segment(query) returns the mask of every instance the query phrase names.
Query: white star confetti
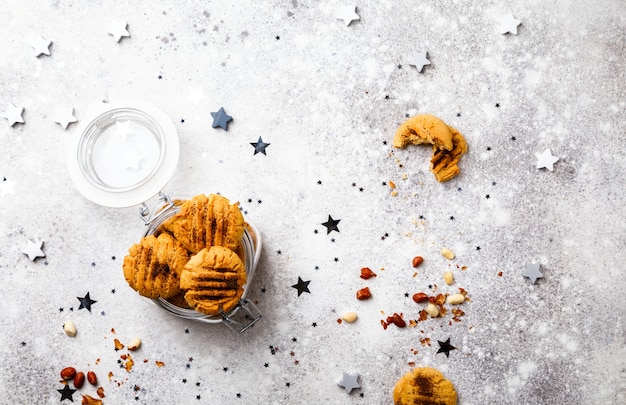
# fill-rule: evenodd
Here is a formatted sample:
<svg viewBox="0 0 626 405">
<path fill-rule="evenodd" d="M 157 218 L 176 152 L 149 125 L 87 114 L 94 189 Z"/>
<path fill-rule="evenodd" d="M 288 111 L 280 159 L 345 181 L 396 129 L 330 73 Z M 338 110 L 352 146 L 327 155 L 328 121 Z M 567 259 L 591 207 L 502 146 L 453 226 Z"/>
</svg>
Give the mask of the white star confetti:
<svg viewBox="0 0 626 405">
<path fill-rule="evenodd" d="M 526 262 L 524 271 L 522 273 L 523 276 L 527 278 L 531 281 L 531 284 L 535 284 L 536 280 L 540 278 L 543 278 L 543 274 L 540 271 L 541 266 L 540 263 L 527 263 Z"/>
<path fill-rule="evenodd" d="M 350 374 L 343 372 L 343 374 L 342 379 L 336 384 L 344 388 L 346 393 L 350 394 L 350 392 L 354 389 L 360 388 L 360 386 L 357 381 L 359 377 L 359 373 Z"/>
<path fill-rule="evenodd" d="M 41 35 L 37 35 L 36 37 L 31 40 L 30 44 L 35 51 L 35 56 L 38 57 L 43 54 L 50 56 L 51 54 L 49 48 L 53 41 L 44 39 Z"/>
<path fill-rule="evenodd" d="M 6 178 L 1 182 L 0 183 L 0 197 L 3 197 L 9 194 L 15 194 L 14 192 L 14 188 L 15 182 L 6 180 Z"/>
<path fill-rule="evenodd" d="M 66 106 L 58 109 L 54 114 L 53 118 L 54 122 L 59 124 L 63 129 L 67 129 L 69 124 L 77 122 L 77 120 L 73 113 L 74 110 L 72 106 Z"/>
<path fill-rule="evenodd" d="M 553 170 L 553 164 L 557 162 L 560 159 L 557 157 L 552 155 L 549 148 L 540 154 L 535 154 L 538 160 L 536 165 L 537 169 L 545 168 L 552 172 Z"/>
<path fill-rule="evenodd" d="M 199 104 L 200 100 L 208 98 L 203 94 L 203 89 L 201 88 L 191 88 L 190 86 L 189 90 L 189 94 L 187 97 L 188 100 L 192 100 L 195 104 L 196 106 Z"/>
<path fill-rule="evenodd" d="M 117 121 L 115 122 L 116 128 L 115 135 L 117 135 L 125 142 L 129 134 L 134 133 L 134 132 L 130 127 L 131 122 L 129 120 L 125 121 Z"/>
<path fill-rule="evenodd" d="M 360 16 L 356 12 L 356 5 L 352 5 L 348 6 L 344 6 L 339 9 L 337 13 L 337 19 L 343 20 L 347 27 L 353 22 L 351 21 L 360 20 Z"/>
<path fill-rule="evenodd" d="M 24 123 L 24 118 L 23 120 L 22 114 L 24 110 L 24 107 L 16 107 L 13 103 L 9 103 L 8 108 L 1 115 L 8 120 L 10 126 L 12 126 L 16 123 Z"/>
<path fill-rule="evenodd" d="M 431 64 L 429 60 L 427 58 L 427 51 L 419 51 L 414 54 L 413 59 L 409 64 L 409 65 L 414 66 L 417 68 L 418 72 L 422 72 L 424 66 L 429 65 Z"/>
<path fill-rule="evenodd" d="M 42 249 L 43 245 L 43 241 L 36 243 L 30 240 L 27 240 L 27 245 L 22 249 L 22 253 L 28 256 L 28 258 L 32 261 L 39 257 L 44 257 L 46 256 Z"/>
<path fill-rule="evenodd" d="M 501 21 L 501 28 L 500 33 L 505 34 L 509 33 L 513 35 L 517 35 L 517 27 L 521 24 L 520 20 L 515 19 L 512 13 L 507 13 Z"/>
<path fill-rule="evenodd" d="M 120 41 L 122 37 L 130 37 L 130 33 L 127 29 L 128 24 L 124 21 L 116 20 L 112 20 L 108 33 L 113 36 L 116 42 Z"/>
<path fill-rule="evenodd" d="M 127 169 L 140 170 L 142 166 L 141 164 L 144 159 L 144 158 L 135 151 L 131 151 L 125 155 L 125 168 Z"/>
</svg>

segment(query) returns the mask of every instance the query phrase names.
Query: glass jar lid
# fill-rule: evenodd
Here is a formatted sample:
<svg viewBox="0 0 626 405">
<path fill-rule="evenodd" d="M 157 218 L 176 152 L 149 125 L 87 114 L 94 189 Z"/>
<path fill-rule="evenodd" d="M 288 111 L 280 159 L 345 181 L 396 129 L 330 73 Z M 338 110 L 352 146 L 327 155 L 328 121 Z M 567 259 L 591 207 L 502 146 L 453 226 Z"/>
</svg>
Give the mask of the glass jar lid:
<svg viewBox="0 0 626 405">
<path fill-rule="evenodd" d="M 136 101 L 119 102 L 98 104 L 90 109 L 87 118 L 83 120 L 71 141 L 68 157 L 68 165 L 70 176 L 77 189 L 88 199 L 100 205 L 110 207 L 127 207 L 143 203 L 160 192 L 169 181 L 177 166 L 179 155 L 179 139 L 174 125 L 162 111 L 148 103 Z"/>
</svg>

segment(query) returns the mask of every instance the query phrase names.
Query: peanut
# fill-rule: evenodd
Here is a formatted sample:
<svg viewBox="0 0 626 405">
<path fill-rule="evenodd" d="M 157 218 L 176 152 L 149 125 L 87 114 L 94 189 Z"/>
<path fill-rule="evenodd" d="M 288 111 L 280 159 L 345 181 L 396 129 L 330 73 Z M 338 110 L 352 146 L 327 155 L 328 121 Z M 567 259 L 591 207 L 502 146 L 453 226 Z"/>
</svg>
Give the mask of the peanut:
<svg viewBox="0 0 626 405">
<path fill-rule="evenodd" d="M 434 318 L 438 316 L 439 314 L 439 310 L 435 304 L 429 303 L 426 309 L 426 311 L 430 316 Z"/>
<path fill-rule="evenodd" d="M 423 260 L 424 261 L 423 257 L 419 256 L 415 256 L 412 261 L 412 263 L 413 267 L 417 267 L 422 264 Z"/>
<path fill-rule="evenodd" d="M 412 298 L 414 302 L 419 303 L 423 302 L 428 301 L 428 295 L 422 292 L 421 292 L 413 295 Z"/>
<path fill-rule="evenodd" d="M 96 384 L 97 386 L 97 377 L 94 371 L 88 371 L 87 375 L 87 379 L 89 383 L 95 386 Z"/>
<path fill-rule="evenodd" d="M 454 281 L 454 276 L 452 272 L 453 271 L 446 271 L 443 276 L 444 280 L 448 285 L 452 285 Z"/>
<path fill-rule="evenodd" d="M 463 303 L 465 301 L 465 297 L 464 295 L 459 293 L 460 294 L 454 294 L 447 297 L 447 303 L 450 304 L 454 305 Z"/>
<path fill-rule="evenodd" d="M 367 267 L 362 267 L 361 270 L 360 278 L 364 279 L 368 279 L 372 277 L 377 277 L 377 276 L 371 269 Z"/>
<path fill-rule="evenodd" d="M 365 288 L 358 290 L 356 294 L 356 298 L 359 300 L 366 300 L 370 298 L 372 296 L 370 291 L 368 287 L 365 287 Z"/>
<path fill-rule="evenodd" d="M 355 322 L 358 318 L 357 313 L 353 311 L 349 311 L 347 312 L 346 312 L 341 315 L 341 319 L 342 319 L 346 322 L 351 323 Z"/>
<path fill-rule="evenodd" d="M 79 389 L 83 386 L 85 379 L 85 374 L 82 372 L 78 372 L 75 376 L 73 381 L 75 389 Z"/>
<path fill-rule="evenodd" d="M 445 247 L 441 249 L 441 253 L 446 259 L 451 260 L 455 258 L 455 254 L 448 248 Z"/>
<path fill-rule="evenodd" d="M 77 333 L 76 327 L 75 326 L 73 322 L 68 320 L 63 325 L 64 332 L 69 336 L 71 337 L 75 337 Z"/>
<path fill-rule="evenodd" d="M 61 370 L 60 375 L 63 380 L 69 380 L 74 378 L 76 374 L 76 369 L 73 367 L 65 367 L 65 368 Z"/>
<path fill-rule="evenodd" d="M 128 350 L 133 351 L 137 350 L 141 345 L 141 340 L 138 338 L 134 338 L 127 346 Z"/>
</svg>

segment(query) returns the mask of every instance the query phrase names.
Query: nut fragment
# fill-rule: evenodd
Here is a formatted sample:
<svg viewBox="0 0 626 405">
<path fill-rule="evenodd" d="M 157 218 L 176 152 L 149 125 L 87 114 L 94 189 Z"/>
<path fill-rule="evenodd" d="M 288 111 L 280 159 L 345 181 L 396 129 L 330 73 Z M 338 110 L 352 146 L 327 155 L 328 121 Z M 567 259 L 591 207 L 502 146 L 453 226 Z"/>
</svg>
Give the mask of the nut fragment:
<svg viewBox="0 0 626 405">
<path fill-rule="evenodd" d="M 76 389 L 80 389 L 83 385 L 85 380 L 85 375 L 82 371 L 77 373 L 76 374 L 73 381 L 74 386 Z"/>
<path fill-rule="evenodd" d="M 444 280 L 448 285 L 452 285 L 454 281 L 454 276 L 452 272 L 453 271 L 446 271 L 443 276 Z"/>
<path fill-rule="evenodd" d="M 414 302 L 419 303 L 423 302 L 428 301 L 429 298 L 428 295 L 422 292 L 421 292 L 413 295 L 412 298 Z"/>
<path fill-rule="evenodd" d="M 88 371 L 87 375 L 87 379 L 90 384 L 95 385 L 97 384 L 97 377 L 94 371 Z"/>
<path fill-rule="evenodd" d="M 365 287 L 365 288 L 358 290 L 356 294 L 356 298 L 359 300 L 365 300 L 371 298 L 371 293 L 368 287 Z"/>
<path fill-rule="evenodd" d="M 422 264 L 423 260 L 424 261 L 423 257 L 419 256 L 415 256 L 412 261 L 412 263 L 413 267 L 417 267 Z"/>
<path fill-rule="evenodd" d="M 101 405 L 103 404 L 102 400 L 95 398 L 85 394 L 86 395 L 82 395 L 82 398 L 81 405 Z"/>
<path fill-rule="evenodd" d="M 76 373 L 76 369 L 73 367 L 66 367 L 62 369 L 60 373 L 61 378 L 65 380 L 69 380 L 75 377 Z"/>
<path fill-rule="evenodd" d="M 67 335 L 71 337 L 75 337 L 77 333 L 77 331 L 74 323 L 73 322 L 68 320 L 68 321 L 65 322 L 63 326 L 64 331 Z"/>
<path fill-rule="evenodd" d="M 451 260 L 455 258 L 455 254 L 448 248 L 445 247 L 441 249 L 441 253 L 446 259 Z"/>
<path fill-rule="evenodd" d="M 429 303 L 426 309 L 426 312 L 433 318 L 438 316 L 439 314 L 439 310 L 437 306 L 432 303 Z"/>
<path fill-rule="evenodd" d="M 345 322 L 352 323 L 356 321 L 358 317 L 355 311 L 349 311 L 342 314 L 341 317 Z"/>
<path fill-rule="evenodd" d="M 377 277 L 377 273 L 376 275 L 371 269 L 367 267 L 362 267 L 361 270 L 360 278 L 364 279 L 368 279 L 372 277 Z"/>
<path fill-rule="evenodd" d="M 455 305 L 456 304 L 460 304 L 464 302 L 465 301 L 465 297 L 464 295 L 459 293 L 460 294 L 454 294 L 447 297 L 447 303 Z"/>
<path fill-rule="evenodd" d="M 100 398 L 104 398 L 105 396 L 104 392 L 104 388 L 101 386 L 99 387 L 98 387 L 96 392 L 97 394 Z"/>
<path fill-rule="evenodd" d="M 138 338 L 134 338 L 127 346 L 128 350 L 133 351 L 137 350 L 141 345 L 141 340 Z"/>
</svg>

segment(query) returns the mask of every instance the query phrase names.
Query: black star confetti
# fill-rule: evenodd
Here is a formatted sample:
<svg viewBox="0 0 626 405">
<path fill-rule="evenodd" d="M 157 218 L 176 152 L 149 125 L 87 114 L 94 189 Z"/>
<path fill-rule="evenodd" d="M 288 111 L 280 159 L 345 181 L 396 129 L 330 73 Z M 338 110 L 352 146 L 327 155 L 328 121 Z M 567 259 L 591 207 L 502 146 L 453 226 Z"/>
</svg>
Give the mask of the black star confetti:
<svg viewBox="0 0 626 405">
<path fill-rule="evenodd" d="M 329 233 L 333 231 L 339 232 L 338 225 L 337 227 L 338 223 L 342 220 L 339 219 L 335 220 L 329 215 L 327 221 L 321 224 L 327 228 L 327 234 L 331 234 Z"/>
<path fill-rule="evenodd" d="M 61 397 L 60 401 L 62 401 L 66 399 L 68 399 L 73 402 L 73 399 L 72 394 L 77 391 L 76 390 L 69 387 L 69 385 L 65 385 L 63 389 L 59 389 L 57 390 L 60 394 L 61 392 Z"/>
<path fill-rule="evenodd" d="M 91 312 L 91 305 L 97 302 L 97 301 L 91 299 L 90 297 L 90 293 L 89 292 L 84 296 L 86 297 L 76 297 L 80 302 L 79 310 L 84 308 Z"/>
<path fill-rule="evenodd" d="M 449 356 L 449 352 L 453 350 L 456 350 L 456 347 L 452 346 L 450 343 L 450 338 L 448 338 L 445 342 L 439 341 L 438 342 L 438 343 L 440 347 L 437 353 L 444 353 L 448 358 Z"/>
<path fill-rule="evenodd" d="M 228 131 L 228 124 L 231 120 L 232 122 L 232 117 L 230 115 L 226 114 L 223 107 L 219 107 L 221 108 L 216 112 L 212 112 L 210 113 L 213 118 L 212 128 L 215 128 L 220 127 L 227 131 Z"/>
<path fill-rule="evenodd" d="M 308 288 L 310 281 L 303 281 L 299 276 L 297 284 L 292 285 L 291 287 L 297 289 L 298 293 L 298 297 L 304 292 L 311 294 Z"/>
<path fill-rule="evenodd" d="M 259 137 L 258 141 L 253 143 L 249 143 L 255 148 L 254 155 L 258 153 L 262 153 L 262 154 L 266 155 L 266 151 L 264 150 L 271 144 L 263 142 L 262 137 Z"/>
</svg>

